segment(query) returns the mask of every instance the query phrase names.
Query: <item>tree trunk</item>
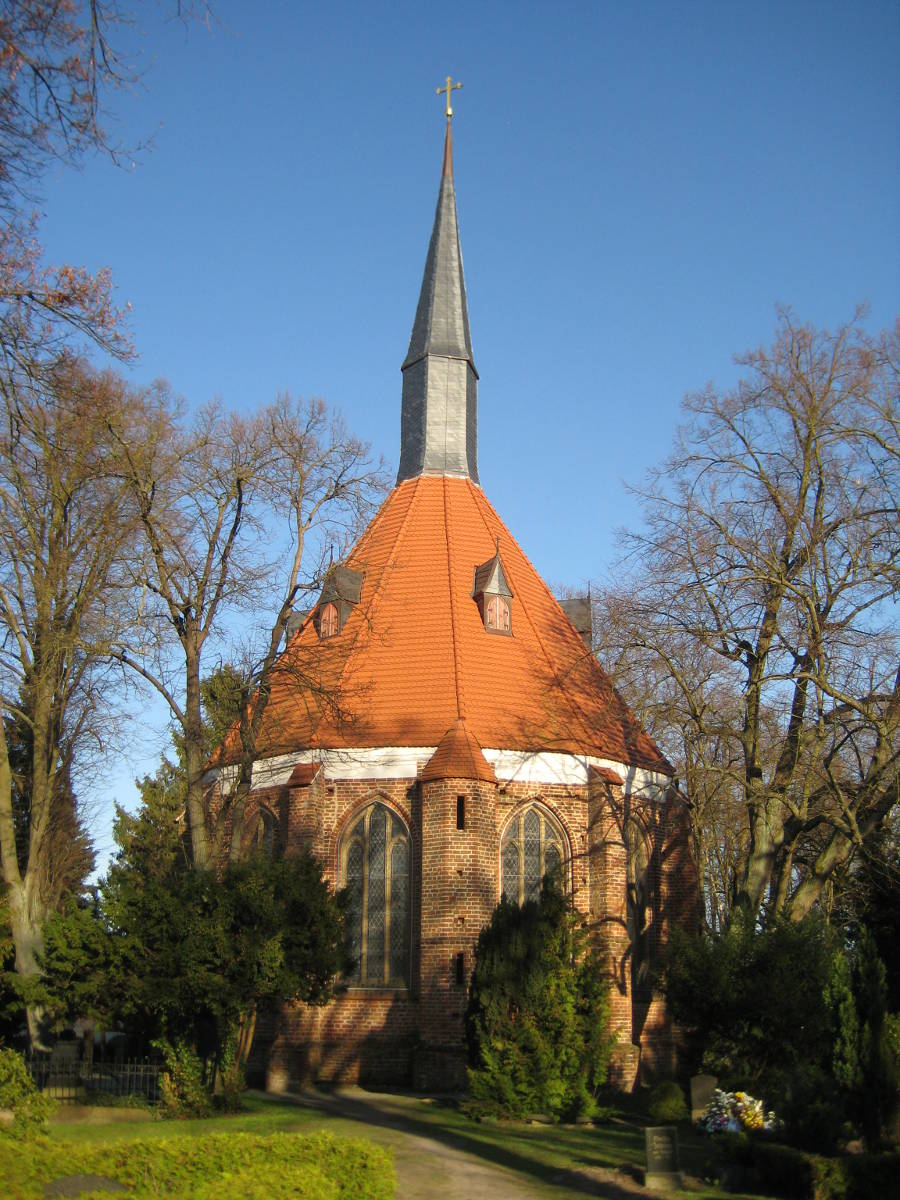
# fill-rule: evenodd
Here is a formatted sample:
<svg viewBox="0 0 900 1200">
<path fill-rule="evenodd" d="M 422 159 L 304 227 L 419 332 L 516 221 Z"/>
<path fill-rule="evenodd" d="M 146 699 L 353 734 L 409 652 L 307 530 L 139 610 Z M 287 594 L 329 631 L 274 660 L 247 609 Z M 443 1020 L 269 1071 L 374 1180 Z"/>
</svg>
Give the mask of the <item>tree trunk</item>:
<svg viewBox="0 0 900 1200">
<path fill-rule="evenodd" d="M 36 979 L 39 974 L 39 956 L 43 948 L 42 929 L 44 914 L 34 912 L 34 871 L 26 870 L 24 880 L 19 869 L 12 804 L 12 779 L 5 734 L 0 711 L 0 858 L 3 880 L 6 886 L 10 924 L 13 940 L 17 973 L 25 980 Z M 41 1011 L 35 1005 L 27 1004 L 26 1009 L 29 1037 L 33 1046 L 41 1047 L 40 1030 Z"/>
<path fill-rule="evenodd" d="M 241 1068 L 245 1067 L 248 1061 L 252 1047 L 257 1019 L 257 1006 L 253 1005 L 248 1013 L 242 1013 L 239 1020 L 238 1037 L 236 1051 L 236 1065 Z"/>
<path fill-rule="evenodd" d="M 187 816 L 190 835 L 193 867 L 198 870 L 207 870 L 213 867 L 203 795 L 203 776 L 205 761 L 200 682 L 200 649 L 189 630 L 184 637 L 186 676 L 184 723 L 184 754 L 187 782 Z"/>
<path fill-rule="evenodd" d="M 16 972 L 26 985 L 40 979 L 40 957 L 43 951 L 43 925 L 45 914 L 33 912 L 34 906 L 28 904 L 27 886 L 9 888 L 8 897 L 11 929 L 14 943 Z M 41 1034 L 41 1024 L 43 1017 L 43 1008 L 26 998 L 26 1016 L 29 1038 L 33 1048 L 44 1049 Z"/>
<path fill-rule="evenodd" d="M 750 839 L 741 880 L 737 892 L 736 903 L 755 918 L 760 912 L 771 881 L 782 830 L 779 800 L 761 796 L 750 805 Z"/>
</svg>

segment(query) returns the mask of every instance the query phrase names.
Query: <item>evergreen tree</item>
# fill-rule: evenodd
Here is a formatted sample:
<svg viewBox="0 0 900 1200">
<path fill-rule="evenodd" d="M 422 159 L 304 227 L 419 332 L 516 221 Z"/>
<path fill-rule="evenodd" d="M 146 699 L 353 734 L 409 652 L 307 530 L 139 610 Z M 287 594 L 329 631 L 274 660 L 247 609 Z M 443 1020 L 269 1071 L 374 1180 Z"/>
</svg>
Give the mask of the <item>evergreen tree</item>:
<svg viewBox="0 0 900 1200">
<path fill-rule="evenodd" d="M 609 1011 L 606 980 L 600 960 L 593 950 L 588 950 L 569 901 L 551 879 L 546 878 L 539 899 L 518 906 L 503 898 L 479 936 L 466 1020 L 470 1064 L 469 1079 L 472 1098 L 478 1107 L 520 1117 L 536 1111 L 561 1119 L 592 1111 L 597 1089 L 605 1082 L 611 1041 L 607 1032 Z"/>
<path fill-rule="evenodd" d="M 877 1146 L 888 1121 L 898 1105 L 898 1066 L 889 1044 L 887 1024 L 887 992 L 886 971 L 880 958 L 874 936 L 863 928 L 856 950 L 853 977 L 853 988 L 856 1002 L 858 1037 L 858 1083 L 852 1094 L 860 1123 L 867 1144 L 871 1149 Z"/>
</svg>

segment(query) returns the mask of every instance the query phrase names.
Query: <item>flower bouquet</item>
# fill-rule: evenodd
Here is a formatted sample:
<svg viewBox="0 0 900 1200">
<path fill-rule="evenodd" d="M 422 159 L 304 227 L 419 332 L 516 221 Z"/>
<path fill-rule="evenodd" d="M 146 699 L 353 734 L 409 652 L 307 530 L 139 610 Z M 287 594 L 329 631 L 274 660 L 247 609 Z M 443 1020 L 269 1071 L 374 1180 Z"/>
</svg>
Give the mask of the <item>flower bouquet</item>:
<svg viewBox="0 0 900 1200">
<path fill-rule="evenodd" d="M 773 1111 L 765 1112 L 763 1102 L 742 1091 L 730 1092 L 716 1089 L 709 1104 L 698 1121 L 698 1128 L 707 1133 L 754 1131 L 763 1130 L 770 1131 L 778 1127 L 778 1121 Z"/>
</svg>

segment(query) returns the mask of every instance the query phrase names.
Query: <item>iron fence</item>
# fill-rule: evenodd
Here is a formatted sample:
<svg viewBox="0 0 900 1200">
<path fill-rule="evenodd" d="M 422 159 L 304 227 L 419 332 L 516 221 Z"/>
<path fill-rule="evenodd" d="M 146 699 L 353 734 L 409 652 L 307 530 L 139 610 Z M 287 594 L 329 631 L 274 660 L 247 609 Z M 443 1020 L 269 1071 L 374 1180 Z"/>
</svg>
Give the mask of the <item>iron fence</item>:
<svg viewBox="0 0 900 1200">
<path fill-rule="evenodd" d="M 159 1076 L 161 1069 L 160 1064 L 141 1061 L 117 1063 L 91 1063 L 74 1060 L 61 1060 L 51 1055 L 31 1055 L 25 1060 L 37 1088 L 62 1103 L 79 1104 L 110 1101 L 116 1098 L 136 1097 L 154 1105 L 159 1099 Z"/>
</svg>

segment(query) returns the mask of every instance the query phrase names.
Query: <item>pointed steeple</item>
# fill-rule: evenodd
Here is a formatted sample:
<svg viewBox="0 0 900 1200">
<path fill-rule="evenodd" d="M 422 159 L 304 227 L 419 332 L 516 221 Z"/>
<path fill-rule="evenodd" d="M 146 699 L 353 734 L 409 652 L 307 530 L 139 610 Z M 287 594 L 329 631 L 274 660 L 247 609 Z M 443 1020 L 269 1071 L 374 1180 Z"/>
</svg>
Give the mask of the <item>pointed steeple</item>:
<svg viewBox="0 0 900 1200">
<path fill-rule="evenodd" d="M 409 348 L 402 367 L 401 455 L 397 482 L 420 475 L 467 476 L 477 483 L 477 378 L 470 337 L 464 276 L 458 231 L 452 163 L 452 132 L 448 115 L 445 139 L 442 176 L 433 229 Z"/>
</svg>

